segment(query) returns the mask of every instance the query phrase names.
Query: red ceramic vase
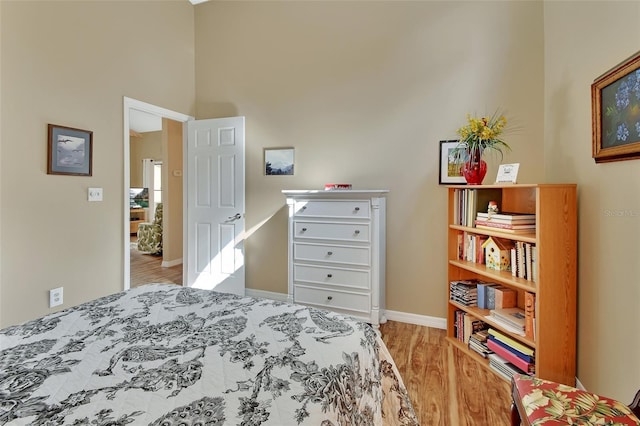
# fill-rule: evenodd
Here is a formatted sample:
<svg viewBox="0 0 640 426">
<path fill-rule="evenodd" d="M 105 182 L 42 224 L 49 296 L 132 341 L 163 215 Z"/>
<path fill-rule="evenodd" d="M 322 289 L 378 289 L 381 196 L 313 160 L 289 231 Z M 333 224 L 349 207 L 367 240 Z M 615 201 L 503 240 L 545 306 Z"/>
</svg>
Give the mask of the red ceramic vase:
<svg viewBox="0 0 640 426">
<path fill-rule="evenodd" d="M 487 165 L 485 161 L 481 159 L 482 153 L 479 149 L 468 153 L 467 160 L 463 164 L 462 169 L 462 173 L 468 185 L 481 185 L 487 171 Z"/>
</svg>

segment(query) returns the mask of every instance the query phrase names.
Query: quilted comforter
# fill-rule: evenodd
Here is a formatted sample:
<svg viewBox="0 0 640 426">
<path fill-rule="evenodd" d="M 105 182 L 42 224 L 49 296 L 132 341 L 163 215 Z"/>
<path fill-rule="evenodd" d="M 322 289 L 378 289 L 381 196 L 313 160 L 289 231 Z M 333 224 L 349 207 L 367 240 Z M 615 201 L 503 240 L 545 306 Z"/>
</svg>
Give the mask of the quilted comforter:
<svg viewBox="0 0 640 426">
<path fill-rule="evenodd" d="M 401 378 L 383 342 L 369 325 L 339 314 L 281 302 L 163 284 L 151 284 L 108 296 L 19 325 L 0 330 L 0 425 L 114 425 L 137 424 L 160 425 L 373 425 L 418 424 Z"/>
</svg>

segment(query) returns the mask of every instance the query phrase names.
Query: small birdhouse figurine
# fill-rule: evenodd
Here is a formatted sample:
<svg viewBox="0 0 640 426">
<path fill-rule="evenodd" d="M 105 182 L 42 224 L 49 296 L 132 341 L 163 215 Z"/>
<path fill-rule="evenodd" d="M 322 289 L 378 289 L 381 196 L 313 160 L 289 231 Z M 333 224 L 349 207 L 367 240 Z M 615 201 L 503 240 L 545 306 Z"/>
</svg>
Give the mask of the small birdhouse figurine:
<svg viewBox="0 0 640 426">
<path fill-rule="evenodd" d="M 486 268 L 502 271 L 510 271 L 511 248 L 514 246 L 509 241 L 505 241 L 491 237 L 490 237 L 483 243 L 482 247 L 485 251 Z"/>
</svg>

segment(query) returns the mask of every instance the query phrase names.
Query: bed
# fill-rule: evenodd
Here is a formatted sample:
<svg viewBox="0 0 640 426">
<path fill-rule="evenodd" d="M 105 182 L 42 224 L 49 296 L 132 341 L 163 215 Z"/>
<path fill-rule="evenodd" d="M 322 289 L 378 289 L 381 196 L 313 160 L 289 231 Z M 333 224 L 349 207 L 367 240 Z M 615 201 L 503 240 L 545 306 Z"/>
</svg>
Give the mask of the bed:
<svg viewBox="0 0 640 426">
<path fill-rule="evenodd" d="M 282 302 L 163 284 L 150 284 L 101 298 L 19 325 L 0 330 L 0 425 L 123 425 L 128 424 L 175 425 L 418 425 L 416 417 L 401 378 L 385 345 L 371 326 L 340 314 Z"/>
</svg>

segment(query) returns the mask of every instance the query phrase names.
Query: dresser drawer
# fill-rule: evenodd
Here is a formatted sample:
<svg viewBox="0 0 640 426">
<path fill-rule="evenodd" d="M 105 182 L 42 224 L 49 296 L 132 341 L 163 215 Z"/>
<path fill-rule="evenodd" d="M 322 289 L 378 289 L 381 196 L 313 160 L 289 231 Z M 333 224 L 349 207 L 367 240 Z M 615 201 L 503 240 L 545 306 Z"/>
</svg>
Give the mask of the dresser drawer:
<svg viewBox="0 0 640 426">
<path fill-rule="evenodd" d="M 369 225 L 357 223 L 321 222 L 302 221 L 296 220 L 294 223 L 294 238 L 325 239 L 341 241 L 354 241 L 369 242 Z"/>
<path fill-rule="evenodd" d="M 298 260 L 319 262 L 336 263 L 361 266 L 370 266 L 370 251 L 369 247 L 342 246 L 306 243 L 297 242 L 293 244 L 294 248 L 294 261 L 300 261 Z"/>
<path fill-rule="evenodd" d="M 295 283 L 304 282 L 325 285 L 346 286 L 366 290 L 370 289 L 370 274 L 368 270 L 355 270 L 340 268 L 333 268 L 311 265 L 294 264 L 293 271 L 293 279 Z"/>
<path fill-rule="evenodd" d="M 368 219 L 370 216 L 370 202 L 363 200 L 337 200 L 333 201 L 297 200 L 294 205 L 294 212 L 295 216 L 305 216 L 341 218 L 359 218 Z"/>
<path fill-rule="evenodd" d="M 370 296 L 367 294 L 362 294 L 310 287 L 296 285 L 294 291 L 294 301 L 298 303 L 315 305 L 325 307 L 329 309 L 342 309 L 356 312 L 369 313 L 370 309 Z"/>
</svg>

